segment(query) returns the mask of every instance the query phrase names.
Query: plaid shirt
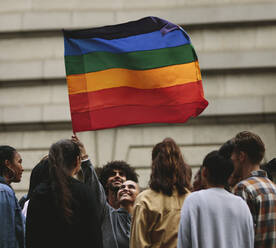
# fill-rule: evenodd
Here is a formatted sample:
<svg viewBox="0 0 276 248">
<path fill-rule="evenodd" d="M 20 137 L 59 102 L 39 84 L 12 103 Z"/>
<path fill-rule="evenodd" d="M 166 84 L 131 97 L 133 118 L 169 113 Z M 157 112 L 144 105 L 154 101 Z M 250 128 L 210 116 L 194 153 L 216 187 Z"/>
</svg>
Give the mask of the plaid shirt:
<svg viewBox="0 0 276 248">
<path fill-rule="evenodd" d="M 234 193 L 239 196 L 243 198 L 247 203 L 249 207 L 252 214 L 255 227 L 255 248 L 276 248 L 276 185 L 267 178 L 266 172 L 262 170 L 253 171 L 249 177 L 242 181 L 238 183 L 234 189 Z"/>
</svg>

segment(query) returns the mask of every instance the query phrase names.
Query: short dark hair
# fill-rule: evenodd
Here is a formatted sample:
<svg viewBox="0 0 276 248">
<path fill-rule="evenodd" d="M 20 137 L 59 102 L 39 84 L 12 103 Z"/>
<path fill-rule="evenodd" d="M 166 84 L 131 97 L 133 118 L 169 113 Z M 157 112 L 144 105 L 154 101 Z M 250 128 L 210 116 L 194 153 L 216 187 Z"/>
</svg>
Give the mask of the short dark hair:
<svg viewBox="0 0 276 248">
<path fill-rule="evenodd" d="M 222 145 L 219 150 L 219 154 L 228 159 L 229 158 L 231 158 L 231 156 L 234 150 L 234 143 L 233 139 L 231 139 L 227 141 L 223 144 Z"/>
<path fill-rule="evenodd" d="M 242 152 L 246 153 L 251 163 L 256 164 L 260 163 L 262 160 L 264 156 L 265 150 L 265 146 L 263 142 L 259 136 L 258 135 L 248 131 L 244 131 L 237 134 L 234 139 L 234 152 Z"/>
<path fill-rule="evenodd" d="M 107 190 L 106 186 L 108 178 L 111 176 L 113 171 L 116 170 L 120 170 L 124 172 L 126 176 L 126 180 L 131 180 L 137 183 L 138 183 L 138 174 L 136 173 L 134 168 L 124 161 L 120 160 L 117 160 L 109 162 L 103 166 L 101 171 L 100 172 L 99 179 L 104 188 L 107 194 Z"/>
<path fill-rule="evenodd" d="M 16 149 L 10 146 L 6 145 L 1 145 L 0 148 L 0 176 L 4 176 L 4 175 L 7 171 L 7 167 L 5 165 L 5 161 L 7 160 L 11 162 L 14 160 Z"/>
<path fill-rule="evenodd" d="M 208 153 L 204 159 L 203 161 L 203 165 L 207 170 L 207 178 L 208 182 L 215 186 L 220 185 L 228 186 L 228 180 L 231 174 L 233 173 L 234 169 L 233 163 L 231 159 L 230 158 L 226 158 L 221 155 L 220 155 L 218 151 L 213 151 L 209 153 Z"/>
<path fill-rule="evenodd" d="M 180 195 L 187 193 L 190 188 L 191 172 L 191 168 L 185 163 L 181 153 L 180 149 L 177 145 L 174 140 L 167 138 L 162 142 L 155 145 L 152 151 L 152 170 L 149 185 L 151 189 L 157 192 L 161 192 L 166 195 L 171 196 L 175 187 Z"/>
</svg>

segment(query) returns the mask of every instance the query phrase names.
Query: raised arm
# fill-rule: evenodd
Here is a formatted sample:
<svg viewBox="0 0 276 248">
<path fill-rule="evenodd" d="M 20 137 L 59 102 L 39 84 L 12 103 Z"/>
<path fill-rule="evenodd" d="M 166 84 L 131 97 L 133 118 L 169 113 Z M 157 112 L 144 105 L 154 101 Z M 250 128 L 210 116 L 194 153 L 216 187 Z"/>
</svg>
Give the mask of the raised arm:
<svg viewBox="0 0 276 248">
<path fill-rule="evenodd" d="M 81 152 L 81 157 L 82 161 L 81 166 L 83 173 L 84 184 L 90 185 L 93 191 L 93 194 L 95 197 L 98 205 L 96 209 L 98 210 L 98 214 L 103 218 L 103 217 L 106 213 L 108 206 L 108 205 L 104 189 L 98 178 L 93 165 L 92 164 L 86 152 L 86 150 L 83 144 L 78 138 L 76 135 L 72 135 L 72 140 L 78 144 Z"/>
</svg>

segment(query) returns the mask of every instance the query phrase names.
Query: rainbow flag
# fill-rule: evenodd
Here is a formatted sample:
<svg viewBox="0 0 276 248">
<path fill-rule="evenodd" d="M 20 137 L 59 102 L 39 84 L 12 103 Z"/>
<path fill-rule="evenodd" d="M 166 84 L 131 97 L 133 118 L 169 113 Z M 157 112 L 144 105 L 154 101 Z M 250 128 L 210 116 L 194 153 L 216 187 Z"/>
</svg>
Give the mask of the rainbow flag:
<svg viewBox="0 0 276 248">
<path fill-rule="evenodd" d="M 73 130 L 75 132 L 102 129 L 133 124 L 152 123 L 184 123 L 191 117 L 196 117 L 207 107 L 208 103 L 204 98 L 201 75 L 196 53 L 186 32 L 179 26 L 156 17 L 146 17 L 139 20 L 116 25 L 80 30 L 64 30 L 65 58 L 66 73 Z"/>
</svg>

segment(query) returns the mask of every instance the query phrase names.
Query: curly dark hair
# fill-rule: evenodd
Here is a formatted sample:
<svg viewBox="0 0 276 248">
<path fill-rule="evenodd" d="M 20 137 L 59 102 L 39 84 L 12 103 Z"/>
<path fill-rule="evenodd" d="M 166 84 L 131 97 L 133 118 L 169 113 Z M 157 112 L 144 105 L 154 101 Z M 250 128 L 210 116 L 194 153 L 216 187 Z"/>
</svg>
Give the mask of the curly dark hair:
<svg viewBox="0 0 276 248">
<path fill-rule="evenodd" d="M 171 196 L 175 187 L 180 195 L 187 193 L 190 188 L 191 174 L 191 168 L 185 163 L 180 150 L 175 141 L 170 138 L 166 138 L 163 142 L 156 144 L 152 151 L 152 170 L 149 185 L 151 189 L 157 192 L 161 192 L 166 195 Z"/>
<path fill-rule="evenodd" d="M 107 182 L 108 178 L 112 175 L 113 170 L 120 170 L 124 172 L 127 180 L 131 180 L 137 183 L 138 183 L 138 174 L 136 173 L 134 168 L 124 161 L 123 161 L 115 160 L 117 161 L 113 161 L 109 162 L 103 166 L 101 171 L 100 172 L 99 179 L 104 188 L 107 194 L 108 189 L 106 187 Z"/>
</svg>

